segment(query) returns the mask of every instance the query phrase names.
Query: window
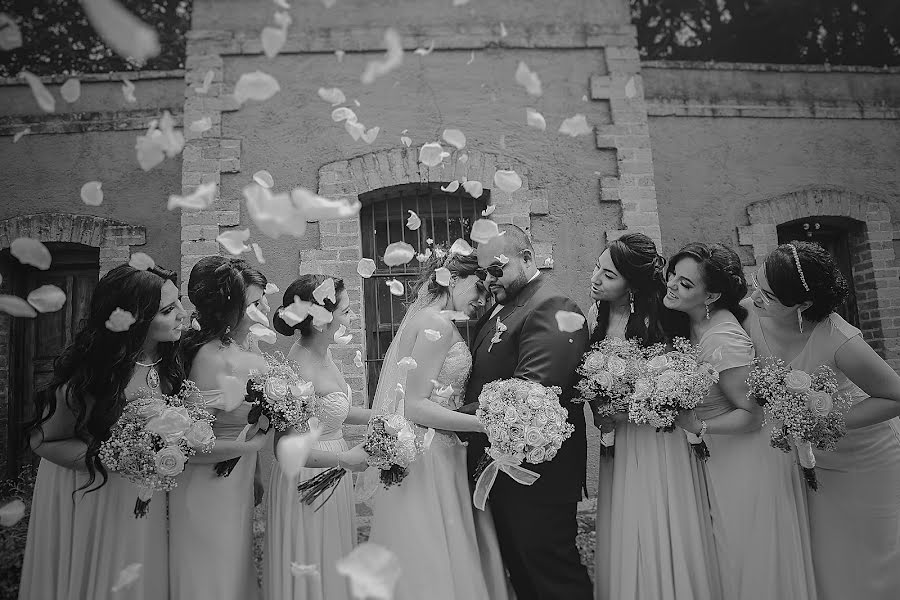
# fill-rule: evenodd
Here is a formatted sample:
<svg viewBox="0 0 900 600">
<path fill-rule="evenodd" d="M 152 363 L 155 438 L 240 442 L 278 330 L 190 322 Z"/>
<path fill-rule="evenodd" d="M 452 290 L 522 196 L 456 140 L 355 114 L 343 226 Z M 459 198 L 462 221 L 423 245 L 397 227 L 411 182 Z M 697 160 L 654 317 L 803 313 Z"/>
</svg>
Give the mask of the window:
<svg viewBox="0 0 900 600">
<path fill-rule="evenodd" d="M 429 238 L 436 244 L 451 243 L 458 238 L 467 238 L 472 224 L 478 219 L 489 202 L 490 193 L 487 189 L 479 199 L 473 198 L 461 188 L 453 193 L 440 191 L 441 183 L 422 183 L 398 185 L 369 192 L 360 196 L 362 207 L 360 218 L 363 256 L 373 258 L 378 266 L 372 277 L 364 280 L 363 295 L 365 311 L 366 359 L 366 375 L 370 399 L 376 388 L 383 358 L 404 315 L 407 307 L 415 298 L 410 286 L 418 276 L 418 262 L 415 258 L 408 264 L 390 268 L 380 260 L 390 242 L 404 241 L 414 247 L 418 253 L 426 252 Z M 405 296 L 399 297 L 391 294 L 386 282 L 394 277 L 404 284 Z M 417 231 L 410 230 L 406 225 L 410 209 L 420 217 L 421 225 Z M 470 321 L 458 324 L 463 337 L 468 340 Z"/>
</svg>

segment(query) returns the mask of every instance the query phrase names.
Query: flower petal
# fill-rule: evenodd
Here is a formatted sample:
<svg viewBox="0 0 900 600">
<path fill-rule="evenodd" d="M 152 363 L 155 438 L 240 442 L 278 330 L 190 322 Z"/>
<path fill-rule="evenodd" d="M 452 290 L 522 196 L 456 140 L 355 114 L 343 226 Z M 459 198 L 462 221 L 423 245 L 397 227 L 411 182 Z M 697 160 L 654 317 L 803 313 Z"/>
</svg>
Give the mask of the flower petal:
<svg viewBox="0 0 900 600">
<path fill-rule="evenodd" d="M 346 98 L 342 90 L 336 87 L 332 88 L 328 88 L 320 87 L 318 90 L 318 94 L 320 98 L 328 102 L 333 106 L 337 106 L 346 102 Z"/>
<path fill-rule="evenodd" d="M 276 343 L 277 337 L 275 332 L 262 324 L 255 323 L 249 327 L 250 333 L 254 335 L 258 340 L 271 345 Z"/>
<path fill-rule="evenodd" d="M 167 206 L 168 210 L 172 210 L 177 207 L 186 210 L 203 210 L 207 208 L 214 202 L 216 194 L 216 184 L 212 182 L 201 184 L 190 194 L 186 196 L 170 195 Z"/>
<path fill-rule="evenodd" d="M 37 316 L 37 312 L 28 302 L 17 296 L 0 294 L 0 313 L 6 313 L 13 317 L 28 318 L 33 318 Z"/>
<path fill-rule="evenodd" d="M 333 338 L 335 342 L 339 345 L 347 345 L 351 342 L 353 338 L 352 334 L 349 334 L 347 328 L 342 324 L 334 334 Z"/>
<path fill-rule="evenodd" d="M 588 124 L 584 115 L 579 113 L 563 121 L 558 131 L 561 133 L 569 135 L 573 137 L 589 134 L 593 132 L 592 128 Z"/>
<path fill-rule="evenodd" d="M 537 96 L 541 96 L 542 92 L 541 82 L 537 74 L 531 71 L 523 61 L 520 61 L 517 69 L 515 75 L 516 82 L 523 86 L 530 95 Z"/>
<path fill-rule="evenodd" d="M 334 52 L 337 59 L 339 63 L 341 63 L 345 55 L 345 51 L 339 49 Z"/>
<path fill-rule="evenodd" d="M 268 317 L 254 304 L 249 304 L 245 309 L 245 315 L 253 321 L 264 326 L 268 326 L 269 322 Z"/>
<path fill-rule="evenodd" d="M 411 138 L 407 136 L 401 136 L 401 141 L 406 147 L 410 147 L 412 142 Z"/>
<path fill-rule="evenodd" d="M 585 321 L 585 317 L 581 314 L 569 311 L 557 311 L 555 314 L 559 330 L 563 332 L 575 332 L 580 330 L 584 325 Z"/>
<path fill-rule="evenodd" d="M 474 50 L 472 51 L 471 52 L 470 57 L 466 64 L 467 66 L 473 63 L 475 59 L 475 54 Z M 467 1 L 469 0 L 464 0 Z"/>
<path fill-rule="evenodd" d="M 509 260 L 509 258 L 505 255 L 501 253 L 499 256 L 495 257 L 500 264 L 504 265 L 508 264 Z"/>
<path fill-rule="evenodd" d="M 114 594 L 133 585 L 137 580 L 141 578 L 143 570 L 143 565 L 140 563 L 132 563 L 121 570 L 118 574 L 115 582 L 111 589 Z"/>
<path fill-rule="evenodd" d="M 294 302 L 282 309 L 280 314 L 282 319 L 290 326 L 294 326 L 306 319 L 309 314 L 311 303 L 307 301 L 300 300 L 299 297 L 295 297 Z"/>
<path fill-rule="evenodd" d="M 468 155 L 467 153 L 463 153 L 458 157 L 458 162 L 465 164 L 468 162 Z"/>
<path fill-rule="evenodd" d="M 316 302 L 317 303 L 324 306 L 324 302 L 326 299 L 330 300 L 332 304 L 336 303 L 336 294 L 335 283 L 333 279 L 329 277 L 325 280 L 313 290 L 313 297 Z"/>
<path fill-rule="evenodd" d="M 80 98 L 81 92 L 81 85 L 79 80 L 75 78 L 69 78 L 60 88 L 60 94 L 65 101 L 69 103 L 74 103 Z"/>
<path fill-rule="evenodd" d="M 405 291 L 403 284 L 399 281 L 395 279 L 387 280 L 385 284 L 389 287 L 391 295 L 398 296 L 403 296 Z"/>
<path fill-rule="evenodd" d="M 392 552 L 383 547 L 371 542 L 364 542 L 356 547 L 351 553 L 337 561 L 336 566 L 338 572 L 350 579 L 350 586 L 352 595 L 357 598 L 372 598 L 376 600 L 391 600 L 402 571 L 399 560 Z"/>
<path fill-rule="evenodd" d="M 354 359 L 354 365 L 358 368 L 362 368 L 364 363 L 363 363 L 361 351 L 357 349 Z"/>
<path fill-rule="evenodd" d="M 357 268 L 357 272 L 360 276 L 364 278 L 368 278 L 372 276 L 376 269 L 376 264 L 374 260 L 367 258 L 362 258 L 358 263 Z"/>
<path fill-rule="evenodd" d="M 270 98 L 280 91 L 280 86 L 275 78 L 257 69 L 256 71 L 242 74 L 235 86 L 233 94 L 236 101 L 241 104 L 249 100 L 264 101 Z"/>
<path fill-rule="evenodd" d="M 0 526 L 7 527 L 13 526 L 23 518 L 26 510 L 26 504 L 20 499 L 17 498 L 0 507 Z"/>
<path fill-rule="evenodd" d="M 296 577 L 313 577 L 317 578 L 321 576 L 318 565 L 315 564 L 305 565 L 295 562 L 291 562 L 291 566 L 290 566 L 292 575 Z"/>
<path fill-rule="evenodd" d="M 455 180 L 451 182 L 445 187 L 442 185 L 440 189 L 445 192 L 451 192 L 449 193 L 455 192 L 459 189 L 460 185 L 459 180 Z"/>
<path fill-rule="evenodd" d="M 212 127 L 211 117 L 206 116 L 194 121 L 190 124 L 189 129 L 194 132 L 198 133 L 202 133 L 211 129 Z"/>
<path fill-rule="evenodd" d="M 133 83 L 129 80 L 127 78 L 123 78 L 122 92 L 125 100 L 129 103 L 136 103 L 137 101 L 134 93 L 135 87 Z"/>
<path fill-rule="evenodd" d="M 266 261 L 263 255 L 262 250 L 258 243 L 254 242 L 250 244 L 257 260 L 261 264 L 265 264 Z"/>
<path fill-rule="evenodd" d="M 450 156 L 450 154 L 444 151 L 440 143 L 438 142 L 425 143 L 420 149 L 419 154 L 419 162 L 420 162 L 430 167 L 434 167 L 440 164 L 444 158 Z"/>
<path fill-rule="evenodd" d="M 285 8 L 285 11 L 276 11 L 273 15 L 273 19 L 276 24 L 282 29 L 286 29 L 292 24 L 293 20 L 287 10 L 291 7 L 287 6 L 282 6 L 282 8 Z"/>
<path fill-rule="evenodd" d="M 289 194 L 285 193 L 274 194 L 268 189 L 256 183 L 251 183 L 243 189 L 248 214 L 260 230 L 267 235 L 276 239 L 284 232 L 300 238 L 305 233 L 306 225 L 306 219 L 295 206 Z"/>
<path fill-rule="evenodd" d="M 146 270 L 155 267 L 155 262 L 153 258 L 146 254 L 141 252 L 136 252 L 131 255 L 128 265 L 138 270 Z"/>
<path fill-rule="evenodd" d="M 23 70 L 20 75 L 25 78 L 31 89 L 33 95 L 38 105 L 43 111 L 51 113 L 55 111 L 55 99 L 51 93 L 37 76 L 27 71 Z"/>
<path fill-rule="evenodd" d="M 131 313 L 120 308 L 116 308 L 110 315 L 105 323 L 105 327 L 110 331 L 115 332 L 122 332 L 127 331 L 136 320 Z"/>
<path fill-rule="evenodd" d="M 554 263 L 553 259 L 551 257 L 547 257 L 545 260 L 544 265 L 549 268 L 553 268 Z"/>
<path fill-rule="evenodd" d="M 357 117 L 354 111 L 347 107 L 341 107 L 335 108 L 332 112 L 331 117 L 333 121 L 338 122 L 348 120 L 355 122 L 357 121 Z"/>
<path fill-rule="evenodd" d="M 440 285 L 446 287 L 450 286 L 451 276 L 451 272 L 445 267 L 441 267 L 435 270 L 435 281 Z"/>
<path fill-rule="evenodd" d="M 414 54 L 421 56 L 426 56 L 433 52 L 435 45 L 435 41 L 432 39 L 430 42 L 428 47 L 419 47 L 414 50 Z"/>
<path fill-rule="evenodd" d="M 503 22 L 500 22 L 500 37 L 503 38 L 507 37 L 508 33 L 506 28 Z"/>
<path fill-rule="evenodd" d="M 280 438 L 275 448 L 275 453 L 281 469 L 289 478 L 295 478 L 306 463 L 307 457 L 321 434 L 321 428 L 313 425 L 308 432 L 300 434 L 289 434 Z"/>
<path fill-rule="evenodd" d="M 295 206 L 308 221 L 316 221 L 353 218 L 357 216 L 361 208 L 361 204 L 358 200 L 352 201 L 327 199 L 302 188 L 295 188 L 291 193 L 291 197 Z"/>
<path fill-rule="evenodd" d="M 459 129 L 445 129 L 442 137 L 447 143 L 461 150 L 466 146 L 466 137 Z"/>
<path fill-rule="evenodd" d="M 511 194 L 521 188 L 522 184 L 522 181 L 519 175 L 513 170 L 499 170 L 495 172 L 494 179 L 494 183 L 503 191 Z"/>
<path fill-rule="evenodd" d="M 310 304 L 308 307 L 308 312 L 313 318 L 312 326 L 320 330 L 333 321 L 333 313 L 318 304 Z"/>
<path fill-rule="evenodd" d="M 202 84 L 198 87 L 194 87 L 194 91 L 198 94 L 205 94 L 208 92 L 214 78 L 214 73 L 212 70 L 208 70 L 205 75 Z"/>
<path fill-rule="evenodd" d="M 487 219 L 478 219 L 472 226 L 470 234 L 470 238 L 479 244 L 486 243 L 491 239 L 498 236 L 500 234 L 498 226 L 495 221 Z"/>
<path fill-rule="evenodd" d="M 386 249 L 383 258 L 384 262 L 390 267 L 393 267 L 405 264 L 412 260 L 415 255 L 415 250 L 410 244 L 401 241 L 390 244 Z"/>
<path fill-rule="evenodd" d="M 637 93 L 635 79 L 632 75 L 629 79 L 625 87 L 625 94 L 627 98 L 634 98 Z"/>
<path fill-rule="evenodd" d="M 252 175 L 253 180 L 261 186 L 265 188 L 270 189 L 274 187 L 274 180 L 271 174 L 266 170 L 260 170 Z"/>
<path fill-rule="evenodd" d="M 408 210 L 410 215 L 407 220 L 406 224 L 407 228 L 414 231 L 419 229 L 421 225 L 421 221 L 418 215 L 414 211 Z"/>
<path fill-rule="evenodd" d="M 475 250 L 464 240 L 458 237 L 451 246 L 449 250 L 451 254 L 456 254 L 464 256 L 468 256 L 472 254 Z"/>
<path fill-rule="evenodd" d="M 380 130 L 381 129 L 377 126 L 361 133 L 361 137 L 366 144 L 371 144 L 376 138 Z"/>
<path fill-rule="evenodd" d="M 102 183 L 98 181 L 91 181 L 84 184 L 81 189 L 81 199 L 86 205 L 93 206 L 98 206 L 102 204 L 103 200 Z"/>
<path fill-rule="evenodd" d="M 250 234 L 249 228 L 243 230 L 228 230 L 221 233 L 217 236 L 216 241 L 220 243 L 231 255 L 238 255 L 251 249 L 244 243 L 249 240 Z"/>
<path fill-rule="evenodd" d="M 491 215 L 496 209 L 496 205 L 494 204 L 490 204 L 481 212 L 482 216 L 486 217 Z"/>
<path fill-rule="evenodd" d="M 264 290 L 264 295 L 268 295 L 280 292 L 278 286 L 273 283 L 267 283 Z"/>
<path fill-rule="evenodd" d="M 483 193 L 483 186 L 481 182 L 473 180 L 470 180 L 463 183 L 463 187 L 466 192 L 470 194 L 474 198 L 479 198 Z"/>
<path fill-rule="evenodd" d="M 22 36 L 20 30 L 13 17 L 5 13 L 0 13 L 0 50 L 5 51 L 10 51 L 18 48 L 22 46 Z"/>
<path fill-rule="evenodd" d="M 13 138 L 13 143 L 17 143 L 22 137 L 31 133 L 32 132 L 30 127 L 26 127 L 26 128 L 16 133 Z"/>
<path fill-rule="evenodd" d="M 265 55 L 271 59 L 278 55 L 285 43 L 287 38 L 287 33 L 285 27 L 276 27 L 266 26 L 261 33 L 261 44 Z"/>
<path fill-rule="evenodd" d="M 438 330 L 430 329 L 425 329 L 423 332 L 426 338 L 430 341 L 435 341 L 439 340 L 442 336 Z"/>
<path fill-rule="evenodd" d="M 397 365 L 402 368 L 406 370 L 412 370 L 417 368 L 417 361 L 413 358 L 411 356 L 407 356 L 398 361 Z"/>
<path fill-rule="evenodd" d="M 103 40 L 106 45 L 122 57 L 143 63 L 159 54 L 161 50 L 156 29 L 144 23 L 114 0 L 82 0 L 82 6 L 90 23 Z"/>
<path fill-rule="evenodd" d="M 385 57 L 381 60 L 373 60 L 369 61 L 361 77 L 362 84 L 372 84 L 376 78 L 384 75 L 401 64 L 402 64 L 403 54 L 402 42 L 398 33 L 392 28 L 388 28 L 385 32 L 384 38 L 387 49 Z"/>
<path fill-rule="evenodd" d="M 288 10 L 292 7 L 288 4 L 286 0 L 274 0 L 275 4 L 281 8 Z"/>
<path fill-rule="evenodd" d="M 542 114 L 531 108 L 526 108 L 526 117 L 528 126 L 533 127 L 542 131 L 546 129 L 546 122 Z"/>
<path fill-rule="evenodd" d="M 41 270 L 45 270 L 49 269 L 52 261 L 52 257 L 50 252 L 42 242 L 31 238 L 23 237 L 19 237 L 13 241 L 10 247 L 10 251 L 13 256 L 18 259 L 21 264 L 34 266 Z"/>
</svg>

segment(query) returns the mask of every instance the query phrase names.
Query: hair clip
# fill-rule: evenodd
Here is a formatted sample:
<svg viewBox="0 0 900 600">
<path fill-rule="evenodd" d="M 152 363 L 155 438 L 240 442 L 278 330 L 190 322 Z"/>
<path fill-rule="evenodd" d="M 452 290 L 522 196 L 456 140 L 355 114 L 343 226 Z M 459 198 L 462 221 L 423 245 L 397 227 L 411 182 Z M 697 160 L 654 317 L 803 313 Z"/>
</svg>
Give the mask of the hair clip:
<svg viewBox="0 0 900 600">
<path fill-rule="evenodd" d="M 806 280 L 801 264 L 798 252 L 796 247 L 792 244 L 787 244 L 791 249 L 799 276 L 803 287 L 805 291 L 809 292 L 810 288 Z"/>
</svg>

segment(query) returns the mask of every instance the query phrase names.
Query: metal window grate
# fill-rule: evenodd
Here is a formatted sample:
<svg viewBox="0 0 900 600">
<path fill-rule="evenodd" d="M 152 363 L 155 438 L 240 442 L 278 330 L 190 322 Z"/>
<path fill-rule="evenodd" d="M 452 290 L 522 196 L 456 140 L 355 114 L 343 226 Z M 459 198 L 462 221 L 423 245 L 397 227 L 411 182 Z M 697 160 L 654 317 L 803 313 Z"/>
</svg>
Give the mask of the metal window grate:
<svg viewBox="0 0 900 600">
<path fill-rule="evenodd" d="M 372 277 L 364 280 L 363 291 L 365 314 L 367 385 L 370 405 L 376 387 L 384 356 L 403 317 L 407 307 L 414 299 L 410 285 L 418 276 L 418 261 L 414 260 L 405 265 L 390 268 L 383 263 L 382 257 L 388 245 L 399 240 L 408 243 L 420 253 L 428 249 L 427 239 L 432 239 L 435 244 L 451 243 L 458 238 L 467 239 L 472 225 L 478 219 L 489 202 L 490 191 L 486 189 L 480 199 L 473 198 L 461 188 L 456 192 L 442 192 L 440 183 L 419 183 L 394 186 L 369 192 L 360 196 L 363 207 L 360 213 L 360 219 L 363 256 L 376 260 L 377 268 Z M 405 288 L 405 297 L 392 296 L 386 283 L 392 277 L 402 282 Z M 405 226 L 411 209 L 421 218 L 421 227 L 414 232 Z M 468 341 L 470 321 L 459 324 L 461 334 Z"/>
</svg>

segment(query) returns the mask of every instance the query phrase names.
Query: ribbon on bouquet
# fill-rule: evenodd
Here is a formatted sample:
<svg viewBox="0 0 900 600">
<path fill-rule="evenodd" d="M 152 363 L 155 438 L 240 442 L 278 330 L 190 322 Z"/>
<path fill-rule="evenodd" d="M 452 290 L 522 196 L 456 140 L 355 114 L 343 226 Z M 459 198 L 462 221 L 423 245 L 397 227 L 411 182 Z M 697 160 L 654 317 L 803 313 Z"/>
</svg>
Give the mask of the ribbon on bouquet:
<svg viewBox="0 0 900 600">
<path fill-rule="evenodd" d="M 798 452 L 798 456 L 801 466 L 806 469 L 812 469 L 816 467 L 816 462 L 811 443 L 798 440 L 795 437 L 794 442 Z"/>
<path fill-rule="evenodd" d="M 478 478 L 473 496 L 474 506 L 483 511 L 489 494 L 493 486 L 499 471 L 503 471 L 517 482 L 523 485 L 532 485 L 540 476 L 539 474 L 520 466 L 521 460 L 511 456 L 505 455 L 494 449 L 485 450 L 492 460 Z"/>
<path fill-rule="evenodd" d="M 605 447 L 613 447 L 615 444 L 615 431 L 614 429 L 608 432 L 601 433 L 601 445 Z"/>
</svg>

